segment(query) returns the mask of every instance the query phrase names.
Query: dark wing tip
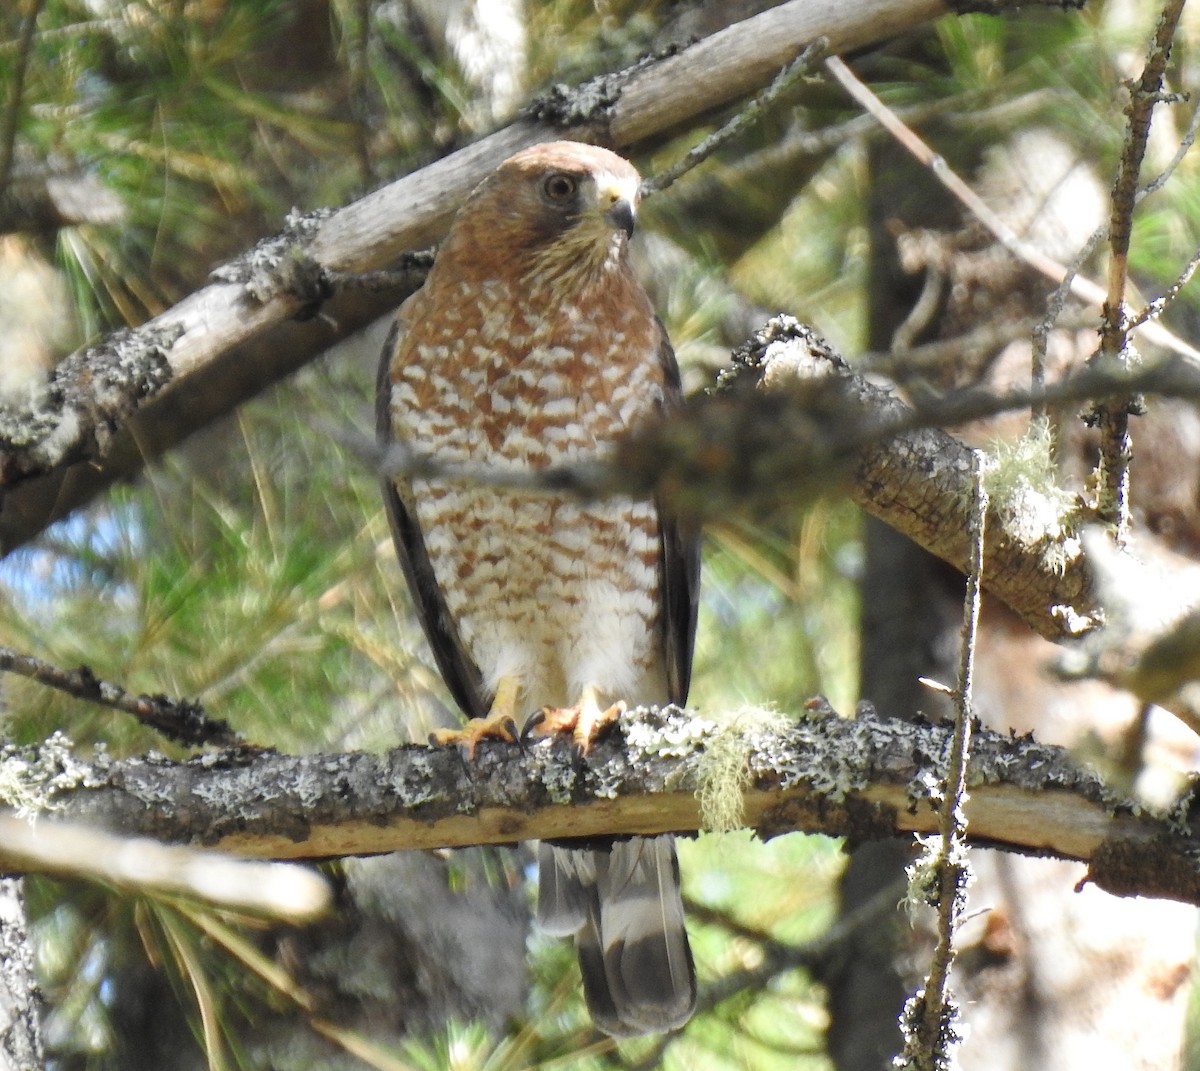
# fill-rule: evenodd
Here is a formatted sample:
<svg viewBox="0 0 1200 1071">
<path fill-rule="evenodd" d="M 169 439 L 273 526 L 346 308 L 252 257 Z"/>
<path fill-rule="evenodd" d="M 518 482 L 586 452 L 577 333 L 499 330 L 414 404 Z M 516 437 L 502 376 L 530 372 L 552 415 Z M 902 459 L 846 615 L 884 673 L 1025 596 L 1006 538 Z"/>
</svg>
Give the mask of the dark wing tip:
<svg viewBox="0 0 1200 1071">
<path fill-rule="evenodd" d="M 689 689 L 698 611 L 701 558 L 701 532 L 698 525 L 674 516 L 659 503 L 661 631 L 670 702 L 680 706 L 686 703 Z M 659 322 L 661 335 L 659 357 L 664 379 L 664 407 L 666 416 L 683 408 L 683 393 L 677 361 L 665 329 Z"/>
</svg>

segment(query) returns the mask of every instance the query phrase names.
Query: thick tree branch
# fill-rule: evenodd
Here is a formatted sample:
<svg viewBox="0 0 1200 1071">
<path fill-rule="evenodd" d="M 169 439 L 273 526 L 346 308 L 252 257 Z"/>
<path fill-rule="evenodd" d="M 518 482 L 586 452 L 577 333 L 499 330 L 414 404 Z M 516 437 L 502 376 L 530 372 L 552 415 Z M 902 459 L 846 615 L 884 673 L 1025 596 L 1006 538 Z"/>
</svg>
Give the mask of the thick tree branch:
<svg viewBox="0 0 1200 1071">
<path fill-rule="evenodd" d="M 527 118 L 335 212 L 296 220 L 258 261 L 259 270 L 241 263 L 130 335 L 108 340 L 61 366 L 44 395 L 31 410 L 0 412 L 0 553 L 7 552 L 143 464 L 396 305 L 405 290 L 339 292 L 321 307 L 329 315 L 297 323 L 294 318 L 326 298 L 331 274 L 373 270 L 437 240 L 464 194 L 503 158 L 524 145 L 556 137 L 583 137 L 624 148 L 683 126 L 759 88 L 813 39 L 824 35 L 831 50 L 849 53 L 913 28 L 949 10 L 942 0 L 793 0 L 704 39 L 674 55 L 652 60 L 543 101 Z"/>
<path fill-rule="evenodd" d="M 48 805 L 63 819 L 170 842 L 212 846 L 245 857 L 303 859 L 541 839 L 698 830 L 702 822 L 696 794 L 706 751 L 722 731 L 715 723 L 671 709 L 636 712 L 581 760 L 563 740 L 526 747 L 485 741 L 469 768 L 453 747 L 402 746 L 384 755 L 357 753 L 297 757 L 268 752 L 223 752 L 179 762 L 158 758 L 80 762 L 55 775 Z M 973 843 L 1088 862 L 1088 880 L 1118 895 L 1152 895 L 1200 903 L 1200 833 L 1190 825 L 1151 816 L 1113 798 L 1095 775 L 1078 769 L 1061 749 L 981 730 L 975 736 L 968 815 Z M 856 720 L 839 719 L 823 703 L 814 703 L 806 721 L 748 728 L 741 737 L 750 779 L 743 796 L 744 824 L 766 838 L 797 830 L 866 839 L 934 831 L 937 823 L 928 771 L 939 767 L 948 745 L 949 728 L 879 718 L 865 709 Z"/>
<path fill-rule="evenodd" d="M 925 413 L 915 412 L 887 391 L 852 373 L 845 361 L 814 332 L 787 316 L 775 317 L 735 354 L 735 373 L 726 377 L 727 389 L 695 406 L 690 414 L 650 429 L 620 451 L 617 467 L 634 489 L 650 481 L 683 509 L 712 514 L 746 501 L 795 500 L 839 486 L 863 508 L 965 573 L 970 559 L 970 504 L 973 497 L 971 449 L 963 441 L 931 424 L 956 418 L 955 401 Z M 1079 539 L 1065 529 L 1056 509 L 1037 491 L 1029 487 L 1019 501 L 993 502 L 988 517 L 989 541 L 983 577 L 985 589 L 1005 602 L 1039 633 L 1055 641 L 1078 635 L 1098 623 L 1089 574 Z M 990 398 L 994 413 L 1003 399 Z"/>
</svg>

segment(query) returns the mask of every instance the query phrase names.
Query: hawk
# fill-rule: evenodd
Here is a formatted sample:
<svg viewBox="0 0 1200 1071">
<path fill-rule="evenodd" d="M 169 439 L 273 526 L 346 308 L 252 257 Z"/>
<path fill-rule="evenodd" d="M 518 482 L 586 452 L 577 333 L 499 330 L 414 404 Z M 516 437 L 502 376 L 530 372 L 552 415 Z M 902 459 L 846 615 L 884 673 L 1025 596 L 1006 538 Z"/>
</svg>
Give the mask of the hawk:
<svg viewBox="0 0 1200 1071">
<path fill-rule="evenodd" d="M 567 141 L 526 148 L 504 162 L 472 192 L 455 217 L 424 286 L 402 305 L 380 365 L 377 424 L 382 443 L 404 439 L 440 463 L 474 463 L 521 472 L 603 457 L 630 430 L 682 405 L 678 368 L 664 329 L 628 261 L 640 180 L 632 164 L 605 149 Z M 396 548 L 433 653 L 451 693 L 471 720 L 457 738 L 471 755 L 482 736 L 515 737 L 515 716 L 542 707 L 543 730 L 570 731 L 583 750 L 626 701 L 653 704 L 686 702 L 695 627 L 699 563 L 697 538 L 652 501 L 621 498 L 587 502 L 560 494 L 511 490 L 438 478 L 387 478 L 383 487 Z M 587 843 L 586 849 L 540 845 L 538 922 L 550 933 L 575 936 L 587 1004 L 596 1026 L 617 1037 L 674 1029 L 689 1019 L 696 999 L 695 972 L 685 929 L 673 837 L 666 835 Z"/>
</svg>

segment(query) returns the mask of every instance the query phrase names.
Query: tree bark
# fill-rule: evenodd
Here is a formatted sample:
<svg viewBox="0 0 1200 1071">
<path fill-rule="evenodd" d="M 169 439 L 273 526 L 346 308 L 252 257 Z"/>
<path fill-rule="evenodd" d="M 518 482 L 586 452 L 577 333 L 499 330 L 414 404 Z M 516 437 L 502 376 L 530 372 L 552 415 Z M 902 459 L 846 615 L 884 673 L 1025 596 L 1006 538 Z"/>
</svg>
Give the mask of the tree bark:
<svg viewBox="0 0 1200 1071">
<path fill-rule="evenodd" d="M 581 759 L 564 740 L 528 745 L 484 741 L 469 765 L 454 748 L 406 745 L 383 755 L 352 753 L 293 757 L 269 751 L 228 751 L 175 762 L 158 757 L 73 763 L 50 792 L 45 818 L 99 824 L 115 832 L 219 849 L 249 858 L 314 859 L 529 840 L 700 831 L 704 824 L 696 794 L 705 775 L 706 746 L 722 732 L 714 723 L 673 708 L 638 711 Z M 1017 851 L 1085 862 L 1077 876 L 1119 895 L 1146 895 L 1200 902 L 1200 834 L 1192 827 L 1147 814 L 1115 798 L 1098 777 L 1074 765 L 1067 752 L 1022 739 L 981 731 L 973 758 L 971 796 L 967 809 L 973 840 Z M 855 719 L 843 719 L 816 700 L 807 719 L 744 732 L 748 788 L 734 777 L 727 791 L 743 793 L 744 825 L 766 838 L 797 830 L 847 836 L 858 840 L 907 836 L 937 828 L 926 779 L 945 754 L 948 729 L 878 717 L 866 709 Z"/>
<path fill-rule="evenodd" d="M 33 969 L 33 952 L 28 937 L 22 878 L 9 876 L 0 878 L 0 1071 L 40 1071 L 44 1066 L 40 1026 L 41 1000 Z"/>
</svg>

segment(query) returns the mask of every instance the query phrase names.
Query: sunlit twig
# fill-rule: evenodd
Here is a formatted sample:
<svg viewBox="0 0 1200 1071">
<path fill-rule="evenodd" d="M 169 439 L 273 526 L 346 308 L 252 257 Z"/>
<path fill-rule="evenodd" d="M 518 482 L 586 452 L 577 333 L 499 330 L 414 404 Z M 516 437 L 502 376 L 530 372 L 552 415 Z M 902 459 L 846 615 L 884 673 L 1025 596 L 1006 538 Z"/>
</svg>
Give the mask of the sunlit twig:
<svg viewBox="0 0 1200 1071">
<path fill-rule="evenodd" d="M 695 146 L 679 160 L 664 171 L 648 177 L 641 183 L 640 194 L 643 199 L 667 188 L 689 171 L 696 167 L 748 126 L 759 120 L 813 65 L 827 46 L 826 38 L 821 37 L 808 44 L 798 56 L 782 69 L 765 89 L 753 98 L 729 120 Z"/>
<path fill-rule="evenodd" d="M 977 451 L 973 453 L 975 499 L 970 515 L 971 552 L 964 604 L 964 620 L 957 687 L 953 691 L 955 718 L 940 805 L 938 845 L 931 865 L 934 872 L 937 939 L 924 988 L 907 1002 L 902 1020 L 906 1043 L 896 1066 L 928 1071 L 952 1065 L 952 1050 L 959 1038 L 955 1023 L 957 1011 L 949 991 L 949 972 L 956 956 L 955 937 L 966 906 L 966 889 L 972 875 L 966 847 L 967 820 L 965 814 L 967 771 L 971 750 L 974 662 L 981 601 L 988 494 L 985 485 L 983 456 Z"/>
<path fill-rule="evenodd" d="M 1150 132 L 1153 109 L 1162 98 L 1163 80 L 1175 33 L 1185 0 L 1166 0 L 1140 79 L 1130 85 L 1130 99 L 1124 143 L 1112 192 L 1109 231 L 1110 250 L 1107 291 L 1102 308 L 1100 331 L 1100 356 L 1124 368 L 1129 362 L 1128 340 L 1132 327 L 1126 302 L 1129 251 L 1132 233 L 1132 219 L 1138 193 L 1138 179 Z M 1096 407 L 1095 418 L 1100 433 L 1099 482 L 1097 501 L 1097 514 L 1111 526 L 1119 546 L 1126 541 L 1130 522 L 1129 471 L 1133 450 L 1129 424 L 1134 398 L 1124 397 Z"/>
<path fill-rule="evenodd" d="M 1071 294 L 1093 306 L 1101 307 L 1106 297 L 1104 289 L 1084 276 L 1070 273 L 1067 268 L 1023 239 L 954 172 L 940 155 L 936 153 L 854 74 L 838 56 L 825 59 L 825 67 L 856 101 L 871 114 L 947 188 L 996 238 L 1008 251 L 1057 284 L 1067 281 Z M 1200 365 L 1200 350 L 1160 325 L 1149 321 L 1141 327 L 1147 339 Z"/>
</svg>

